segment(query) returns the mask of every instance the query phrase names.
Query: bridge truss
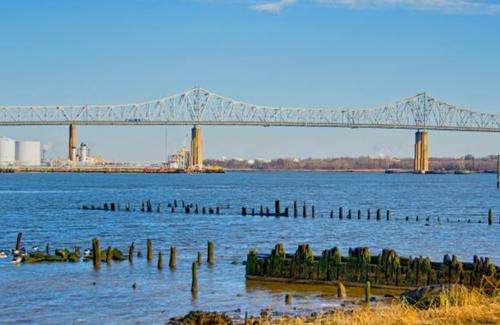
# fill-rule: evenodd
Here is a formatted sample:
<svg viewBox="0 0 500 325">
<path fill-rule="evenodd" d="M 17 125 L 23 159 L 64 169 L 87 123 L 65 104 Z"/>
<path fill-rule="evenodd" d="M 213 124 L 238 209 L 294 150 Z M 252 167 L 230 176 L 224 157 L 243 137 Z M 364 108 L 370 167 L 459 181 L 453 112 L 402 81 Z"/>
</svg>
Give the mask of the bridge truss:
<svg viewBox="0 0 500 325">
<path fill-rule="evenodd" d="M 155 100 L 138 103 L 115 105 L 85 105 L 63 106 L 52 105 L 30 106 L 0 106 L 0 125 L 88 125 L 230 125 L 275 126 L 325 127 L 401 129 L 500 132 L 500 114 L 482 113 L 460 108 L 438 100 L 424 93 L 387 105 L 371 109 L 324 109 L 302 108 L 283 108 L 255 105 L 224 97 L 201 88 L 195 88 L 185 92 Z"/>
</svg>

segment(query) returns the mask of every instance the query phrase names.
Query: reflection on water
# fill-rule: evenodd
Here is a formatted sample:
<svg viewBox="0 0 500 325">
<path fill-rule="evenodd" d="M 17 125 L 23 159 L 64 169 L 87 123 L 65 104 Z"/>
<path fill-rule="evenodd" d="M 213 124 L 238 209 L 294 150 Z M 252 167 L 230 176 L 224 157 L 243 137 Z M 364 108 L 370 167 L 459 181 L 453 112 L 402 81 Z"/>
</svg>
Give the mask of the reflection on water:
<svg viewBox="0 0 500 325">
<path fill-rule="evenodd" d="M 100 236 L 102 247 L 113 245 L 125 251 L 133 240 L 145 256 L 146 238 L 152 238 L 156 256 L 159 249 L 167 259 L 170 245 L 177 246 L 177 268 L 172 272 L 167 266 L 159 272 L 154 261 L 150 266 L 144 258 L 103 267 L 95 272 L 91 263 L 46 264 L 13 266 L 8 259 L 0 260 L 0 321 L 53 322 L 119 322 L 140 322 L 164 320 L 194 309 L 226 311 L 232 314 L 257 314 L 263 308 L 292 313 L 308 312 L 339 305 L 340 301 L 335 298 L 336 287 L 277 286 L 272 284 L 245 283 L 243 262 L 249 248 L 254 247 L 260 252 L 268 253 L 276 243 L 283 242 L 288 252 L 293 252 L 299 243 L 310 243 L 314 252 L 319 255 L 323 249 L 338 246 L 345 255 L 349 247 L 369 245 L 374 255 L 387 246 L 393 248 L 402 255 L 427 255 L 439 261 L 445 253 L 455 254 L 462 260 L 471 261 L 473 254 L 490 256 L 495 263 L 500 264 L 498 216 L 500 212 L 499 192 L 495 188 L 494 175 L 400 175 L 306 172 L 266 172 L 195 175 L 11 174 L 0 174 L 0 213 L 2 228 L 0 235 L 0 250 L 13 248 L 18 230 L 24 233 L 26 246 L 51 244 L 51 248 L 80 246 L 84 248 L 91 247 L 91 237 Z M 175 198 L 210 206 L 220 203 L 232 205 L 222 216 L 91 211 L 79 210 L 82 203 L 133 202 L 138 207 L 140 201 L 148 198 L 156 202 L 169 202 Z M 259 217 L 238 217 L 240 206 L 272 205 L 278 197 L 283 205 L 296 199 L 317 205 L 317 219 Z M 216 243 L 216 264 L 212 268 L 203 263 L 199 270 L 199 292 L 194 300 L 191 294 L 191 264 L 199 250 L 206 262 L 206 243 L 209 239 Z M 363 221 L 328 219 L 329 210 L 340 207 L 363 210 Z M 369 208 L 391 209 L 393 221 L 366 220 L 365 211 Z M 403 221 L 406 215 L 432 216 L 430 224 Z M 495 225 L 478 224 L 477 220 L 485 220 L 488 208 L 493 208 L 496 213 Z M 435 223 L 437 215 L 443 220 L 472 219 L 474 223 Z M 284 303 L 284 293 L 292 293 L 293 303 L 289 306 Z"/>
</svg>

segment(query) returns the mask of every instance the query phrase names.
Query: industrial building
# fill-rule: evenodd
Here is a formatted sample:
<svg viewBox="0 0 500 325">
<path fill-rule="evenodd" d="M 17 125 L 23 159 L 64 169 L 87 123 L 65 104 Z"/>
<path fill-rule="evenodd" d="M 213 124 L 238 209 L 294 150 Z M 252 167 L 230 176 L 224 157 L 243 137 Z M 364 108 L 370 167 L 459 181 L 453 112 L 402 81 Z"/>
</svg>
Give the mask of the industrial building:
<svg viewBox="0 0 500 325">
<path fill-rule="evenodd" d="M 40 142 L 36 141 L 17 141 L 4 137 L 0 137 L 0 166 L 9 166 L 13 165 L 30 166 L 37 166 L 41 165 L 41 147 Z"/>
<path fill-rule="evenodd" d="M 9 138 L 4 137 L 0 137 L 0 166 L 6 166 L 14 164 L 15 160 L 15 141 Z"/>
</svg>

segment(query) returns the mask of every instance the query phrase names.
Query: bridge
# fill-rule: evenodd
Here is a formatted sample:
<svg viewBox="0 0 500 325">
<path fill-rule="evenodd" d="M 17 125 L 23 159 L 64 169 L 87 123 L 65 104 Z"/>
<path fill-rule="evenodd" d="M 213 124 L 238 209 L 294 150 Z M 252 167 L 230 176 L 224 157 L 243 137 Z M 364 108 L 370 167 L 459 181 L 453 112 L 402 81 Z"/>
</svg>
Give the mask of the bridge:
<svg viewBox="0 0 500 325">
<path fill-rule="evenodd" d="M 194 166 L 201 166 L 202 156 L 201 125 L 265 126 L 320 127 L 396 129 L 409 129 L 416 130 L 415 147 L 415 172 L 426 172 L 428 168 L 428 130 L 488 132 L 500 132 L 500 114 L 482 113 L 459 107 L 439 100 L 425 93 L 386 105 L 367 109 L 329 109 L 274 107 L 252 104 L 225 97 L 201 88 L 195 88 L 181 93 L 145 102 L 113 105 L 34 105 L 30 106 L 8 105 L 0 105 L 0 126 L 55 125 L 70 125 L 69 159 L 74 158 L 71 152 L 76 146 L 76 125 L 194 125 L 192 132 L 192 153 L 191 161 Z"/>
</svg>

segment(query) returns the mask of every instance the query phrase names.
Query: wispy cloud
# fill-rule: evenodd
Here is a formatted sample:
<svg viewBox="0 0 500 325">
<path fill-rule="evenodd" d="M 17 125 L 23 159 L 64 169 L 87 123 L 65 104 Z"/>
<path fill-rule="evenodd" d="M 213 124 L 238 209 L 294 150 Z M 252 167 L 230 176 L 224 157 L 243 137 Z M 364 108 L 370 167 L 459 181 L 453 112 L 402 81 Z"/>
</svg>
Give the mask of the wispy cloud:
<svg viewBox="0 0 500 325">
<path fill-rule="evenodd" d="M 495 14 L 500 13 L 500 5 L 497 1 L 469 0 L 311 0 L 317 4 L 326 6 L 345 7 L 355 9 L 371 9 L 396 8 L 404 8 L 413 10 L 428 11 L 434 11 L 452 14 Z"/>
<path fill-rule="evenodd" d="M 298 1 L 296 0 L 276 0 L 278 1 L 264 2 L 255 4 L 250 7 L 252 10 L 268 12 L 275 14 L 280 14 L 284 8 L 292 5 L 296 3 Z"/>
</svg>

